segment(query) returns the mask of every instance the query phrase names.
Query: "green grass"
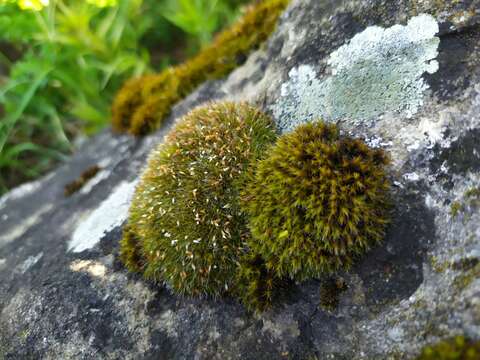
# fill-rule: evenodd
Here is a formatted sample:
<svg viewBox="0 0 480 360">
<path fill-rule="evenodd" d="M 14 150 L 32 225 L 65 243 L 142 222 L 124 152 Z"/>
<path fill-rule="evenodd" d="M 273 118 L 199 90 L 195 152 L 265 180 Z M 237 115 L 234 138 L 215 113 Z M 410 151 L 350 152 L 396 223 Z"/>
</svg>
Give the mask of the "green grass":
<svg viewBox="0 0 480 360">
<path fill-rule="evenodd" d="M 107 0 L 72 1 L 50 0 L 48 6 L 35 10 L 23 9 L 13 0 L 0 0 L 0 194 L 22 182 L 38 177 L 75 150 L 75 139 L 96 133 L 109 123 L 111 103 L 114 95 L 126 79 L 162 69 L 167 65 L 181 61 L 197 50 L 211 38 L 212 34 L 235 17 L 238 12 L 239 1 L 183 0 L 179 2 L 167 0 Z"/>
</svg>

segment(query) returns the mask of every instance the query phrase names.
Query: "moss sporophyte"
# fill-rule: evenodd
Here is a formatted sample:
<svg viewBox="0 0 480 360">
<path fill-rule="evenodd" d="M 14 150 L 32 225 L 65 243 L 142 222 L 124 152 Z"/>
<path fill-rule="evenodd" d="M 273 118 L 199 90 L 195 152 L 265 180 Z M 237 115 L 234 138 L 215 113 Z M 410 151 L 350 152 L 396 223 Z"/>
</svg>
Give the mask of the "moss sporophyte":
<svg viewBox="0 0 480 360">
<path fill-rule="evenodd" d="M 265 41 L 275 28 L 278 18 L 291 0 L 264 0 L 249 8 L 243 17 L 230 28 L 220 33 L 215 39 L 212 44 L 201 51 L 198 55 L 182 64 L 174 67 L 169 68 L 158 74 L 148 75 L 128 81 L 117 95 L 112 108 L 112 123 L 115 130 L 122 131 L 127 131 L 135 135 L 144 135 L 158 128 L 169 113 L 176 102 L 184 98 L 203 82 L 207 80 L 222 78 L 227 75 L 241 63 L 249 53 L 257 48 Z"/>
</svg>

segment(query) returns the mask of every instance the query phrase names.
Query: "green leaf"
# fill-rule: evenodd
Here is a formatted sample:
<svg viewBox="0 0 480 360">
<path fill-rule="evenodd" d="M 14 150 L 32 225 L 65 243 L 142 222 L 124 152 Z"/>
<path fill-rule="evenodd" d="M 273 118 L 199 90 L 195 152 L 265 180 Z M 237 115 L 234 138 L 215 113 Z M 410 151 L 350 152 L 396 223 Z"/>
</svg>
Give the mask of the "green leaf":
<svg viewBox="0 0 480 360">
<path fill-rule="evenodd" d="M 29 104 L 35 93 L 48 74 L 50 73 L 51 69 L 47 69 L 37 75 L 37 76 L 32 82 L 29 88 L 25 93 L 19 104 L 18 108 L 12 113 L 7 115 L 2 121 L 0 125 L 0 153 L 1 153 L 6 142 L 10 132 L 16 123 L 21 117 L 24 111 Z"/>
</svg>

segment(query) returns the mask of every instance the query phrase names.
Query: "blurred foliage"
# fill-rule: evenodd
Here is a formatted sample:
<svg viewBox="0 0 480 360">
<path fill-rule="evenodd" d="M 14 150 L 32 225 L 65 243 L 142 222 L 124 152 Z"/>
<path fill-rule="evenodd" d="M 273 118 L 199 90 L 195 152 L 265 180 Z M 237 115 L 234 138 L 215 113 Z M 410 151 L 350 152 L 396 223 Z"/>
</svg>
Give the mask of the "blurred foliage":
<svg viewBox="0 0 480 360">
<path fill-rule="evenodd" d="M 242 0 L 41 0 L 0 0 L 0 194 L 12 186 L 36 177 L 48 170 L 56 162 L 74 150 L 75 139 L 97 132 L 109 122 L 111 102 L 114 94 L 127 78 L 158 70 L 173 62 L 177 62 L 196 51 L 210 40 L 214 32 L 235 18 Z"/>
</svg>

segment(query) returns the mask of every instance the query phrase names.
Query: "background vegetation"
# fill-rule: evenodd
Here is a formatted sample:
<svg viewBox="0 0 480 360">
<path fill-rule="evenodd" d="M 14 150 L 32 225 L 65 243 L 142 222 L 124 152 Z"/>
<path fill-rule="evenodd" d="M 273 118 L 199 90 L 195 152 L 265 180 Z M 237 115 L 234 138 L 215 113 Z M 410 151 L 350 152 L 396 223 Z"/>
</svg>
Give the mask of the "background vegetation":
<svg viewBox="0 0 480 360">
<path fill-rule="evenodd" d="M 215 32 L 235 19 L 246 0 L 38 0 L 0 0 L 0 194 L 24 181 L 37 177 L 73 151 L 83 137 L 97 132 L 109 122 L 112 98 L 124 81 L 131 77 L 159 70 L 168 65 L 179 62 L 195 53 L 210 41 Z"/>
</svg>

